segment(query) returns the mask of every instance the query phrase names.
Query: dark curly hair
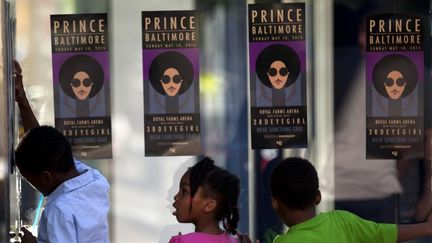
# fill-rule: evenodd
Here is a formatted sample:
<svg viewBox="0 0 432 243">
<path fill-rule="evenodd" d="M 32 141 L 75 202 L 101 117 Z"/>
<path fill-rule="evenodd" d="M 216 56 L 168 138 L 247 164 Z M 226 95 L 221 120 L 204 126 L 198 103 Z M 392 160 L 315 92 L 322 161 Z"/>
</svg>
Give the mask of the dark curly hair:
<svg viewBox="0 0 432 243">
<path fill-rule="evenodd" d="M 385 88 L 384 83 L 387 78 L 387 75 L 392 71 L 398 71 L 402 74 L 405 81 L 406 81 L 406 85 L 401 97 L 405 97 L 412 92 L 415 88 L 417 84 L 418 78 L 418 74 L 417 69 L 415 65 L 411 59 L 405 56 L 397 54 L 392 54 L 384 57 L 378 61 L 374 67 L 372 74 L 372 79 L 374 87 L 381 96 L 388 98 L 389 96 Z"/>
<path fill-rule="evenodd" d="M 163 74 L 168 68 L 175 68 L 179 73 L 183 80 L 178 94 L 181 94 L 185 92 L 193 82 L 194 73 L 193 66 L 189 59 L 181 53 L 174 51 L 168 51 L 159 55 L 154 59 L 150 65 L 149 71 L 149 75 L 150 81 L 154 89 L 159 93 L 166 96 L 166 93 L 162 86 L 160 81 Z"/>
<path fill-rule="evenodd" d="M 303 210 L 313 205 L 317 196 L 319 193 L 319 182 L 317 173 L 313 165 L 307 160 L 297 157 L 290 157 L 281 161 L 272 172 L 270 184 L 272 196 L 280 200 L 280 201 L 291 209 Z"/>
<path fill-rule="evenodd" d="M 276 45 L 271 45 L 263 49 L 258 56 L 256 60 L 256 72 L 261 82 L 268 87 L 272 88 L 273 87 L 267 75 L 268 72 L 272 63 L 278 60 L 283 62 L 290 73 L 286 82 L 285 87 L 289 86 L 295 82 L 300 72 L 300 60 L 296 52 L 291 48 L 285 45 L 279 44 L 274 44 Z"/>
<path fill-rule="evenodd" d="M 73 98 L 77 98 L 76 97 L 71 87 L 71 83 L 75 74 L 81 71 L 86 72 L 89 76 L 93 83 L 93 85 L 88 97 L 91 98 L 95 96 L 101 89 L 104 82 L 104 72 L 102 67 L 96 59 L 90 56 L 86 55 L 76 55 L 67 59 L 62 65 L 60 69 L 59 74 L 60 84 L 63 91 L 69 96 Z"/>
<path fill-rule="evenodd" d="M 205 196 L 213 197 L 217 202 L 217 206 L 215 214 L 215 219 L 223 222 L 223 227 L 232 234 L 236 234 L 239 218 L 238 199 L 240 191 L 240 185 L 239 178 L 235 175 L 215 165 L 213 160 L 207 157 L 206 157 L 190 168 L 190 177 L 191 197 L 195 197 L 194 196 L 200 186 L 203 187 Z"/>
<path fill-rule="evenodd" d="M 22 138 L 15 151 L 15 161 L 17 166 L 22 170 L 24 170 L 34 175 L 40 174 L 43 170 L 51 170 L 62 173 L 65 173 L 74 168 L 74 161 L 70 145 L 64 135 L 55 128 L 48 126 L 41 126 L 32 129 Z"/>
</svg>

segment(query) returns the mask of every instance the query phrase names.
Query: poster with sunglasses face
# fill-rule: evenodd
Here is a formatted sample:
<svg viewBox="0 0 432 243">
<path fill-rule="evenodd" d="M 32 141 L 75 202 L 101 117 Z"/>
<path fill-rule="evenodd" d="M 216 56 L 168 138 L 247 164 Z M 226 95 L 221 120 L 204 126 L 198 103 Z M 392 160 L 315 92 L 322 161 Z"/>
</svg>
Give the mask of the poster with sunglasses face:
<svg viewBox="0 0 432 243">
<path fill-rule="evenodd" d="M 64 134 L 71 144 L 75 158 L 82 159 L 105 159 L 112 158 L 111 133 L 109 69 L 108 36 L 107 14 L 72 14 L 70 15 L 51 15 L 51 38 L 55 118 L 55 127 Z"/>
<path fill-rule="evenodd" d="M 423 99 L 424 93 L 424 43 L 425 23 L 423 15 L 407 14 L 381 14 L 367 17 L 366 58 L 366 159 L 406 159 L 423 157 L 424 115 Z"/>
<path fill-rule="evenodd" d="M 200 154 L 200 122 L 199 89 L 199 59 L 198 36 L 198 21 L 196 11 L 148 11 L 142 13 L 143 72 L 145 144 L 145 156 L 167 156 L 196 155 Z"/>
<path fill-rule="evenodd" d="M 286 4 L 256 4 L 248 5 L 249 33 L 250 96 L 252 149 L 293 148 L 307 147 L 307 118 L 306 95 L 306 43 L 305 3 L 288 3 Z"/>
</svg>

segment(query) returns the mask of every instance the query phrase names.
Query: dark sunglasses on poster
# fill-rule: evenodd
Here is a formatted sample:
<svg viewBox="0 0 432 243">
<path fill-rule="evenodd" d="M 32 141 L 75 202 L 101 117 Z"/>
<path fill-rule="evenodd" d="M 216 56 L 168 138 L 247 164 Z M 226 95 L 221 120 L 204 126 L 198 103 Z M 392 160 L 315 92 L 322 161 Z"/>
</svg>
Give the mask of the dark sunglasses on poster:
<svg viewBox="0 0 432 243">
<path fill-rule="evenodd" d="M 404 79 L 400 78 L 399 78 L 395 81 L 393 79 L 389 78 L 387 78 L 384 83 L 385 83 L 385 85 L 389 87 L 394 85 L 394 84 L 396 81 L 396 85 L 400 87 L 404 86 L 405 84 L 406 83 Z"/>
<path fill-rule="evenodd" d="M 82 81 L 82 85 L 84 85 L 86 87 L 90 87 L 92 85 L 92 81 L 89 79 L 87 78 Z M 81 85 L 81 81 L 78 79 L 73 79 L 72 82 L 72 86 L 75 87 L 79 87 Z"/>
<path fill-rule="evenodd" d="M 278 70 L 275 68 L 270 68 L 268 72 L 269 76 L 272 76 L 273 77 L 277 75 L 278 71 L 279 71 L 280 76 L 287 76 L 289 73 L 287 69 L 288 68 L 282 68 Z"/>
<path fill-rule="evenodd" d="M 182 83 L 182 80 L 180 76 L 179 75 L 175 75 L 171 78 L 170 76 L 166 75 L 164 75 L 161 80 L 164 84 L 168 84 L 171 80 L 176 84 L 180 83 L 181 81 Z"/>
</svg>

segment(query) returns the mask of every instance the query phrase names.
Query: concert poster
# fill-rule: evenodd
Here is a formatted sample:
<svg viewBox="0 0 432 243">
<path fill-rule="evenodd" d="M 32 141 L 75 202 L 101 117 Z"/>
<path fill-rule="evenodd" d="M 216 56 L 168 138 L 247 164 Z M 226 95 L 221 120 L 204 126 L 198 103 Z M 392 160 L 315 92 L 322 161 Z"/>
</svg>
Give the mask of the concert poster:
<svg viewBox="0 0 432 243">
<path fill-rule="evenodd" d="M 418 158 L 423 156 L 424 119 L 424 109 L 423 105 L 425 72 L 424 63 L 424 49 L 425 21 L 423 15 L 409 14 L 381 14 L 367 17 L 366 59 L 366 159 L 403 159 Z"/>
<path fill-rule="evenodd" d="M 200 129 L 199 80 L 199 55 L 198 20 L 196 11 L 143 11 L 142 16 L 142 40 L 144 104 L 145 156 L 172 156 L 197 155 L 201 153 L 200 142 Z"/>
<path fill-rule="evenodd" d="M 107 159 L 112 158 L 110 101 L 110 79 L 108 43 L 108 26 L 107 13 L 99 14 L 85 14 L 51 15 L 51 37 L 55 122 L 55 127 L 66 136 L 72 147 L 74 157 L 81 159 Z"/>
<path fill-rule="evenodd" d="M 248 9 L 250 84 L 251 131 L 252 149 L 266 149 L 299 148 L 307 147 L 307 116 L 306 93 L 306 15 L 304 3 L 286 3 L 282 4 L 248 4 Z"/>
</svg>

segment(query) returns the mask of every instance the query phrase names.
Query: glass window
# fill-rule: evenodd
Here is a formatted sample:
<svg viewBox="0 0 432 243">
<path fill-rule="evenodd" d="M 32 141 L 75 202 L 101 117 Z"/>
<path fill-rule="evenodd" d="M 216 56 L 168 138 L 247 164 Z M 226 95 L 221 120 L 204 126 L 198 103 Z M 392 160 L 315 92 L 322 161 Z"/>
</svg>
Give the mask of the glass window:
<svg viewBox="0 0 432 243">
<path fill-rule="evenodd" d="M 112 1 L 104 0 L 15 0 L 16 8 L 16 58 L 23 68 L 24 84 L 28 97 L 40 124 L 54 125 L 54 115 L 50 23 L 50 14 L 108 13 L 109 34 L 112 136 L 113 159 L 84 161 L 100 170 L 109 180 L 111 187 L 110 231 L 112 242 L 167 242 L 172 235 L 194 231 L 193 224 L 179 224 L 172 214 L 174 197 L 178 190 L 181 176 L 197 160 L 197 156 L 149 157 L 144 156 L 144 127 L 141 11 L 197 10 L 199 15 L 201 136 L 202 154 L 212 157 L 218 164 L 239 176 L 241 184 L 239 232 L 245 232 L 263 242 L 268 228 L 281 232 L 286 229 L 271 208 L 268 184 L 270 172 L 279 159 L 290 156 L 300 156 L 311 160 L 317 168 L 323 200 L 318 207 L 319 212 L 337 208 L 351 211 L 365 218 L 383 222 L 417 222 L 423 220 L 432 200 L 430 184 L 430 156 L 411 160 L 366 160 L 365 143 L 365 46 L 366 16 L 371 14 L 400 12 L 427 13 L 431 7 L 429 1 L 413 0 L 396 1 L 326 0 L 313 1 L 309 0 L 288 2 L 306 2 L 306 33 L 308 129 L 308 149 L 250 150 L 249 66 L 247 26 L 248 4 L 282 2 L 278 1 L 247 1 L 239 0 L 223 1 L 205 0 L 195 1 L 149 0 L 145 1 L 135 0 Z M 10 183 L 10 218 L 12 226 L 18 218 L 25 224 L 33 224 L 41 195 L 18 176 L 13 175 L 8 179 Z M 429 114 L 430 106 L 425 94 L 425 114 Z M 426 115 L 425 120 L 426 134 L 431 123 Z M 429 73 L 429 54 L 425 54 L 427 69 Z M 4 94 L 6 88 L 0 82 L 0 90 Z M 425 90 L 431 89 L 426 81 Z M 0 172 L 0 187 L 3 180 Z M 0 144 L 6 140 L 1 136 Z"/>
</svg>

